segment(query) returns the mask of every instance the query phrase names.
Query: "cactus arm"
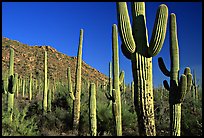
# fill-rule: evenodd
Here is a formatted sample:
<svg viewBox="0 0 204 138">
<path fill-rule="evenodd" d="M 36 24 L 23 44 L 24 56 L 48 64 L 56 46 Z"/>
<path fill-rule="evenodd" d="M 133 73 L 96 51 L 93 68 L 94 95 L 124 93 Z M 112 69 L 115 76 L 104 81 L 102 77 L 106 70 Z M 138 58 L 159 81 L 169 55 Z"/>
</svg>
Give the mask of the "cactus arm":
<svg viewBox="0 0 204 138">
<path fill-rule="evenodd" d="M 179 79 L 177 78 L 179 69 L 179 50 L 178 46 L 177 33 L 176 16 L 176 15 L 172 13 L 170 16 L 171 20 L 170 23 L 171 21 L 170 26 L 170 51 L 171 67 L 172 78 L 175 80 Z"/>
<path fill-rule="evenodd" d="M 124 71 L 121 71 L 119 75 L 119 85 L 123 85 L 122 84 L 124 80 Z"/>
<path fill-rule="evenodd" d="M 182 74 L 180 78 L 179 87 L 179 102 L 182 102 L 184 99 L 185 93 L 186 95 L 187 85 L 187 80 L 186 75 Z"/>
<path fill-rule="evenodd" d="M 127 59 L 131 60 L 131 54 L 126 48 L 124 44 L 121 44 L 121 49 L 123 54 Z"/>
<path fill-rule="evenodd" d="M 165 76 L 170 77 L 170 71 L 168 71 L 165 65 L 162 57 L 159 57 L 158 60 L 159 67 L 162 72 Z"/>
<path fill-rule="evenodd" d="M 163 84 L 166 90 L 170 91 L 170 87 L 167 81 L 165 80 L 164 79 Z"/>
<path fill-rule="evenodd" d="M 152 36 L 150 42 L 148 52 L 149 56 L 156 56 L 160 51 L 163 45 L 165 39 L 166 33 L 167 24 L 168 16 L 168 8 L 165 4 L 161 4 L 158 9 L 157 11 L 154 27 L 152 32 Z"/>
<path fill-rule="evenodd" d="M 116 3 L 117 5 L 117 14 L 119 27 L 119 31 L 123 45 L 121 45 L 125 47 L 123 48 L 130 53 L 134 53 L 136 48 L 136 43 L 135 45 L 134 39 L 132 35 L 132 30 L 129 17 L 128 11 L 127 7 L 126 2 L 118 2 Z"/>
</svg>

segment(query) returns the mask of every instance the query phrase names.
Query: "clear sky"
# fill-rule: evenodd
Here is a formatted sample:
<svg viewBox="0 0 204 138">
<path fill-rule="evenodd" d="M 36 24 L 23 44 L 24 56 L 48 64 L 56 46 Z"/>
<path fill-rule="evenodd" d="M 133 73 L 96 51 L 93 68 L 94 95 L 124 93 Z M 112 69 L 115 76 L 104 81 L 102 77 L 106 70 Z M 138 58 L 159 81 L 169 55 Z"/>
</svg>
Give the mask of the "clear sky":
<svg viewBox="0 0 204 138">
<path fill-rule="evenodd" d="M 76 56 L 77 54 L 79 39 L 79 35 L 80 29 L 84 29 L 83 54 L 82 58 L 85 62 L 98 70 L 108 76 L 108 67 L 109 63 L 112 59 L 112 42 L 111 37 L 113 24 L 118 24 L 117 19 L 116 6 L 116 2 L 2 2 L 2 35 L 10 39 L 16 40 L 29 45 L 49 45 L 61 52 L 69 56 Z M 168 7 L 169 13 L 175 13 L 177 17 L 178 40 L 180 51 L 180 72 L 183 73 L 184 68 L 188 66 L 195 70 L 200 82 L 201 82 L 202 70 L 202 2 L 146 2 L 146 16 L 148 33 L 148 37 L 150 41 L 157 9 L 160 4 L 166 4 Z M 157 56 L 153 57 L 153 79 L 155 88 L 165 79 L 169 80 L 159 69 L 157 60 L 159 56 L 163 57 L 165 63 L 168 69 L 170 69 L 169 40 L 169 21 L 168 23 L 167 32 L 165 41 L 160 53 Z M 125 79 L 128 84 L 133 80 L 132 75 L 131 62 L 123 56 L 120 45 L 121 41 L 119 37 L 119 51 L 120 69 L 125 70 Z M 130 11 L 130 2 L 128 2 L 130 19 L 131 17 Z"/>
</svg>

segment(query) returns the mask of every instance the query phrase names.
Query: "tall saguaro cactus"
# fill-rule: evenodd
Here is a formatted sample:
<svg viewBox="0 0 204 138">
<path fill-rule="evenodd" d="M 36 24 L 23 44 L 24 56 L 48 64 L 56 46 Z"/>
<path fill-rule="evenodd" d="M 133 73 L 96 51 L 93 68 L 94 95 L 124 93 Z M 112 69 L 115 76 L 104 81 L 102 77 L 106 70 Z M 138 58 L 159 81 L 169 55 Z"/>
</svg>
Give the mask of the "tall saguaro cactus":
<svg viewBox="0 0 204 138">
<path fill-rule="evenodd" d="M 75 85 L 75 94 L 74 92 L 75 96 L 74 95 L 75 99 L 73 103 L 73 129 L 78 130 L 79 126 L 80 112 L 80 106 L 81 90 L 81 74 L 82 58 L 82 51 L 83 35 L 83 29 L 81 29 L 80 32 L 79 44 L 78 51 L 77 60 L 76 71 L 76 75 L 75 80 L 76 78 Z"/>
<path fill-rule="evenodd" d="M 47 72 L 47 51 L 45 51 L 44 62 L 44 84 L 43 99 L 43 114 L 46 114 L 47 112 L 47 95 L 48 89 L 47 84 L 48 86 Z"/>
<path fill-rule="evenodd" d="M 115 23 L 112 27 L 112 54 L 113 70 L 113 91 L 112 95 L 114 100 L 112 101 L 114 114 L 115 124 L 116 130 L 115 128 L 117 137 L 118 136 L 122 136 L 122 125 L 121 108 L 121 103 L 120 90 L 119 83 L 120 85 L 119 74 L 119 66 L 118 49 L 118 35 L 117 26 Z"/>
<path fill-rule="evenodd" d="M 14 49 L 12 48 L 10 48 L 10 53 L 9 68 L 9 81 L 8 79 L 9 83 L 8 85 L 7 102 L 8 100 L 7 104 L 8 102 L 7 110 L 10 116 L 10 121 L 12 121 L 13 112 L 14 102 L 14 94 L 16 90 L 16 79 L 14 78 L 17 78 L 17 74 L 14 75 Z"/>
<path fill-rule="evenodd" d="M 91 136 L 97 136 L 97 127 L 96 112 L 96 93 L 95 84 L 93 83 L 90 84 L 90 88 L 89 92 L 90 90 L 89 94 L 90 92 L 89 97 L 89 116 L 90 118 L 89 117 L 90 121 L 90 132 Z"/>
<path fill-rule="evenodd" d="M 185 68 L 184 74 L 181 75 L 180 80 L 179 79 L 179 50 L 177 36 L 177 30 L 176 19 L 176 15 L 172 13 L 170 16 L 170 52 L 171 66 L 170 71 L 168 71 L 161 57 L 158 60 L 159 66 L 161 70 L 165 76 L 170 77 L 170 88 L 167 81 L 163 81 L 164 86 L 168 91 L 169 89 L 169 95 L 170 115 L 170 132 L 171 136 L 180 136 L 181 118 L 181 103 L 183 102 L 186 92 L 190 91 L 190 89 L 192 81 L 192 76 L 190 73 L 190 68 L 188 67 Z"/>
<path fill-rule="evenodd" d="M 135 84 L 134 91 L 134 102 L 137 115 L 138 119 L 139 130 L 139 134 L 143 136 L 155 136 L 156 134 L 154 116 L 153 92 L 152 71 L 152 57 L 157 55 L 160 51 L 163 45 L 166 33 L 166 29 L 168 16 L 168 9 L 166 5 L 162 4 L 158 8 L 155 22 L 151 37 L 150 44 L 148 44 L 148 35 L 146 26 L 145 3 L 143 2 L 132 2 L 132 20 L 133 18 L 132 29 L 131 26 L 127 7 L 126 2 L 117 2 L 117 13 L 119 28 L 120 35 L 122 42 L 122 51 L 126 58 L 130 59 L 132 63 L 132 68 L 134 83 Z"/>
<path fill-rule="evenodd" d="M 30 77 L 29 86 L 29 101 L 33 100 L 32 99 L 32 80 L 33 82 L 32 77 L 32 73 L 30 73 Z"/>
</svg>

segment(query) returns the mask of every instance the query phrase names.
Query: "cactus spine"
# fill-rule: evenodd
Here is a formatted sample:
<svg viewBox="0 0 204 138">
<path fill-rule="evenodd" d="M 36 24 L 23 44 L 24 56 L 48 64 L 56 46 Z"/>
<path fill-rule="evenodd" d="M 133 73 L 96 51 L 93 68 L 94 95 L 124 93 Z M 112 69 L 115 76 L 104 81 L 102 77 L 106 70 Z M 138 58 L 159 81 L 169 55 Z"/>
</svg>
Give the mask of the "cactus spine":
<svg viewBox="0 0 204 138">
<path fill-rule="evenodd" d="M 48 85 L 47 76 L 47 51 L 45 51 L 44 64 L 44 84 L 43 99 L 43 114 L 46 114 L 47 110 L 47 90 L 48 92 L 47 83 Z"/>
<path fill-rule="evenodd" d="M 184 74 L 182 74 L 179 82 L 179 50 L 177 36 L 177 30 L 176 19 L 176 15 L 172 13 L 170 16 L 170 51 L 171 67 L 170 71 L 168 71 L 161 57 L 158 60 L 159 66 L 164 75 L 165 75 L 168 77 L 170 77 L 170 88 L 167 81 L 166 80 L 163 82 L 166 89 L 169 90 L 169 94 L 170 114 L 170 132 L 171 136 L 180 136 L 181 118 L 181 103 L 183 102 L 184 98 L 185 95 L 187 91 L 190 91 L 191 84 L 192 80 L 192 76 L 190 73 L 190 68 L 188 67 L 185 68 Z"/>
<path fill-rule="evenodd" d="M 93 83 L 91 83 L 90 86 L 89 102 L 89 109 L 90 125 L 90 132 L 91 136 L 97 136 L 97 127 L 96 112 L 96 93 L 95 84 Z"/>
<path fill-rule="evenodd" d="M 32 77 L 32 73 L 30 73 L 30 77 L 29 86 L 29 101 L 33 100 L 32 99 L 32 80 L 33 82 Z"/>
<path fill-rule="evenodd" d="M 137 113 L 139 129 L 139 134 L 142 136 L 155 136 L 156 134 L 154 116 L 153 92 L 152 79 L 152 57 L 157 55 L 160 51 L 163 45 L 166 33 L 166 28 L 168 16 L 168 10 L 167 6 L 163 4 L 159 6 L 157 13 L 153 31 L 151 39 L 148 45 L 148 35 L 146 25 L 145 6 L 145 2 L 132 2 L 132 13 L 133 25 L 131 29 L 130 18 L 129 20 L 128 11 L 127 7 L 126 2 L 117 2 L 117 9 L 119 28 L 121 38 L 122 42 L 122 51 L 126 58 L 130 59 L 132 63 L 132 69 L 135 87 L 134 88 L 134 100 L 135 108 Z"/>
<path fill-rule="evenodd" d="M 120 89 L 119 85 L 120 81 L 119 80 L 119 66 L 118 49 L 118 35 L 117 26 L 115 23 L 112 27 L 112 54 L 113 70 L 113 90 L 114 90 L 112 94 L 114 99 L 114 101 L 112 101 L 114 110 L 115 125 L 116 129 L 116 135 L 118 136 L 122 136 L 122 126 L 121 109 L 121 104 Z"/>
<path fill-rule="evenodd" d="M 78 51 L 77 59 L 76 72 L 75 91 L 74 95 L 75 99 L 73 103 L 73 129 L 78 130 L 79 125 L 80 113 L 80 106 L 81 90 L 81 74 L 82 54 L 82 50 L 83 34 L 83 29 L 81 29 L 80 32 L 79 44 Z"/>
</svg>

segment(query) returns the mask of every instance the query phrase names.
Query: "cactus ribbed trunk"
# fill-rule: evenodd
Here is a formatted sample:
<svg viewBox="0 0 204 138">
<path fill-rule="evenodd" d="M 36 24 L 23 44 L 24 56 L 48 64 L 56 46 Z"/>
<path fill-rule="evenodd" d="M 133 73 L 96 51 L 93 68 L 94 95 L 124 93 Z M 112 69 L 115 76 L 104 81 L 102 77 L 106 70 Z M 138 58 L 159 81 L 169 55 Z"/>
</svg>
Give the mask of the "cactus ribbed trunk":
<svg viewBox="0 0 204 138">
<path fill-rule="evenodd" d="M 118 49 L 118 35 L 117 26 L 114 24 L 112 27 L 112 54 L 113 70 L 113 88 L 114 90 L 112 95 L 113 95 L 114 100 L 113 104 L 114 112 L 115 121 L 116 133 L 117 136 L 122 136 L 122 125 L 121 108 L 121 99 L 119 83 L 119 66 Z"/>
<path fill-rule="evenodd" d="M 79 128 L 80 111 L 80 106 L 81 90 L 81 74 L 82 58 L 82 51 L 83 35 L 83 29 L 81 29 L 80 32 L 79 44 L 78 51 L 77 59 L 76 70 L 76 75 L 75 80 L 76 78 L 75 85 L 75 91 L 74 95 L 75 99 L 73 103 L 73 128 L 74 130 L 78 130 Z"/>
<path fill-rule="evenodd" d="M 149 45 L 148 40 L 148 35 L 146 26 L 145 3 L 143 2 L 132 2 L 132 16 L 133 22 L 131 26 L 126 2 L 117 2 L 117 8 L 119 27 L 120 34 L 122 42 L 121 48 L 123 53 L 125 57 L 131 60 L 132 64 L 132 70 L 134 82 L 134 99 L 135 109 L 137 113 L 139 133 L 142 136 L 155 136 L 156 134 L 155 124 L 154 117 L 153 90 L 152 73 L 152 57 L 157 55 L 160 51 L 163 45 L 164 40 L 166 35 L 166 28 L 168 16 L 168 9 L 166 5 L 162 4 L 159 7 L 157 11 L 154 27 L 152 32 L 152 36 Z"/>
<path fill-rule="evenodd" d="M 71 74 L 71 72 L 70 68 L 69 66 L 67 72 L 68 84 L 68 88 L 69 96 L 70 96 L 72 100 L 76 100 L 75 99 L 72 88 Z"/>
<path fill-rule="evenodd" d="M 184 99 L 186 92 L 190 91 L 190 89 L 192 81 L 192 76 L 190 72 L 190 68 L 188 67 L 185 68 L 184 74 L 182 74 L 179 82 L 179 50 L 177 36 L 177 32 L 176 15 L 172 13 L 170 17 L 170 51 L 171 67 L 170 71 L 168 71 L 161 57 L 158 60 L 160 69 L 163 73 L 165 75 L 168 77 L 170 77 L 170 88 L 167 81 L 166 80 L 163 82 L 164 86 L 168 91 L 169 89 L 169 97 L 170 115 L 170 135 L 173 136 L 180 136 L 181 128 L 181 105 Z"/>
<path fill-rule="evenodd" d="M 14 72 L 14 49 L 12 48 L 10 48 L 10 53 L 9 68 L 9 78 L 8 82 L 9 80 L 8 86 L 7 101 L 8 104 L 7 109 L 8 112 L 10 117 L 10 121 L 12 121 L 14 102 L 14 94 L 16 89 Z"/>
<path fill-rule="evenodd" d="M 33 100 L 32 99 L 32 73 L 30 73 L 30 77 L 29 86 L 29 101 Z"/>
<path fill-rule="evenodd" d="M 24 97 L 25 91 L 25 79 L 23 79 L 22 82 L 23 83 L 22 86 L 22 97 Z"/>
<path fill-rule="evenodd" d="M 110 62 L 109 65 L 109 95 L 112 96 L 112 84 L 113 86 L 112 81 L 112 62 Z M 110 100 L 110 105 L 112 102 L 112 100 Z"/>
<path fill-rule="evenodd" d="M 47 93 L 48 89 L 47 84 L 48 86 L 47 73 L 47 51 L 45 51 L 44 62 L 44 84 L 43 99 L 43 114 L 46 114 L 47 112 Z"/>
<path fill-rule="evenodd" d="M 91 83 L 90 86 L 89 102 L 89 109 L 90 125 L 90 135 L 93 136 L 97 136 L 97 127 L 96 112 L 96 93 L 95 84 L 93 83 Z"/>
</svg>

